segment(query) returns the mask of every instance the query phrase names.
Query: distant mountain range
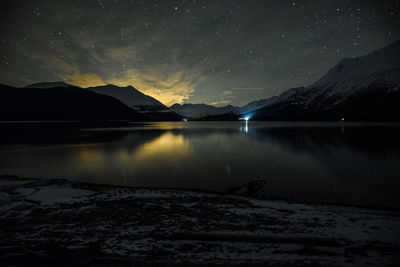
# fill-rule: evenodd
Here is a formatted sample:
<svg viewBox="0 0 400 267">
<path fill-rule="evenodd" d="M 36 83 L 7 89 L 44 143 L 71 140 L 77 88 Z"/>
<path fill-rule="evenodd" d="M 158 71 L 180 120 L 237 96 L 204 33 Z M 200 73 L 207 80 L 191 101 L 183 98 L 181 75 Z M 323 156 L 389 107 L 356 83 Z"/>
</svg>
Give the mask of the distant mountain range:
<svg viewBox="0 0 400 267">
<path fill-rule="evenodd" d="M 228 105 L 224 107 L 216 107 L 211 105 L 201 104 L 175 104 L 170 107 L 171 108 L 169 109 L 173 111 L 188 119 L 199 119 L 208 116 L 214 116 L 229 113 L 235 113 L 240 109 L 237 107 L 235 107 L 231 105 Z"/>
<path fill-rule="evenodd" d="M 31 84 L 23 88 L 17 88 L 5 85 L 0 85 L 0 120 L 116 120 L 120 119 L 129 120 L 182 120 L 183 118 L 195 120 L 236 120 L 241 117 L 249 117 L 255 120 L 338 120 L 342 118 L 349 120 L 400 121 L 400 40 L 383 48 L 361 57 L 342 60 L 320 79 L 307 87 L 292 88 L 276 96 L 270 98 L 253 101 L 242 107 L 229 106 L 219 107 L 203 104 L 175 104 L 168 108 L 159 101 L 143 93 L 131 86 L 123 87 L 112 85 L 84 88 L 72 86 L 64 82 L 47 82 Z"/>
</svg>

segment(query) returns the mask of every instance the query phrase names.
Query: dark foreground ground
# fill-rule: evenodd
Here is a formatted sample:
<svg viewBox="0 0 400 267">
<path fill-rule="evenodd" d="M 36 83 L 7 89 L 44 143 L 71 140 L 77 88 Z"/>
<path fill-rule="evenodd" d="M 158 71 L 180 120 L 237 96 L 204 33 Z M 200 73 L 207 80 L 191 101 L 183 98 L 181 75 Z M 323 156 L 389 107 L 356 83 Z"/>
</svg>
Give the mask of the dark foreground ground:
<svg viewBox="0 0 400 267">
<path fill-rule="evenodd" d="M 237 196 L 170 190 L 126 188 L 72 183 L 68 182 L 0 177 L 0 265 L 101 265 L 134 266 L 151 265 L 166 266 L 228 265 L 285 266 L 316 265 L 327 266 L 379 266 L 400 264 L 400 213 L 393 211 L 380 211 L 358 208 L 336 206 L 293 204 L 275 201 L 259 200 Z"/>
</svg>

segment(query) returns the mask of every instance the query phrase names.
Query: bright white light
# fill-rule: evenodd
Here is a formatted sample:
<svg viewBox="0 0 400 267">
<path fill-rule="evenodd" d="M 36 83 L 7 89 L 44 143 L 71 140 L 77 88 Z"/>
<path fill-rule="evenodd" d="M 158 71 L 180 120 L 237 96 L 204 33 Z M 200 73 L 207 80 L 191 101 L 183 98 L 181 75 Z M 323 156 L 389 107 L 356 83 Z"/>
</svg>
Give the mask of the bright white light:
<svg viewBox="0 0 400 267">
<path fill-rule="evenodd" d="M 250 116 L 246 116 L 248 117 L 242 117 L 238 119 L 240 120 L 249 121 L 250 120 Z"/>
</svg>

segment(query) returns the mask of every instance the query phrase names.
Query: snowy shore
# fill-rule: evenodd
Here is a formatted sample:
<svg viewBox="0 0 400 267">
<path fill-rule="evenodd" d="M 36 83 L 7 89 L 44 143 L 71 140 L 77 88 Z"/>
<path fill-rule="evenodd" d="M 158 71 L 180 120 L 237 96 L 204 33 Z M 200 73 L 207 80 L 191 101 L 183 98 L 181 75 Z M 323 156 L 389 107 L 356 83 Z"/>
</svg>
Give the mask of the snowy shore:
<svg viewBox="0 0 400 267">
<path fill-rule="evenodd" d="M 380 266 L 400 263 L 400 213 L 395 211 L 383 211 L 328 205 L 308 205 L 255 199 L 238 196 L 175 190 L 145 189 L 82 184 L 56 180 L 55 181 L 0 177 L 0 263 L 15 265 L 95 265 L 100 264 L 125 265 L 214 265 L 223 264 L 238 265 L 299 266 L 305 264 L 327 266 Z"/>
</svg>

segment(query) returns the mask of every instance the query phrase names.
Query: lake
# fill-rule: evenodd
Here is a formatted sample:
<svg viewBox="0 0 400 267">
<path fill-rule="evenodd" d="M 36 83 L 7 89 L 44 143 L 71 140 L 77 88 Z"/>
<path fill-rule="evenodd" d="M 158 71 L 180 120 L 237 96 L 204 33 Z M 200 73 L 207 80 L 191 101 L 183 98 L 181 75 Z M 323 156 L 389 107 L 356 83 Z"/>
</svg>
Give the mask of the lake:
<svg viewBox="0 0 400 267">
<path fill-rule="evenodd" d="M 66 179 L 74 181 L 128 186 L 195 189 L 221 191 L 245 184 L 258 178 L 267 181 L 262 196 L 269 198 L 284 198 L 292 201 L 325 203 L 394 208 L 400 208 L 400 141 L 400 126 L 396 124 L 371 124 L 344 122 L 274 122 L 238 121 L 234 122 L 171 122 L 133 123 L 122 127 L 94 128 L 83 128 L 47 125 L 2 124 L 0 138 L 0 175 L 14 175 L 25 177 Z"/>
</svg>

